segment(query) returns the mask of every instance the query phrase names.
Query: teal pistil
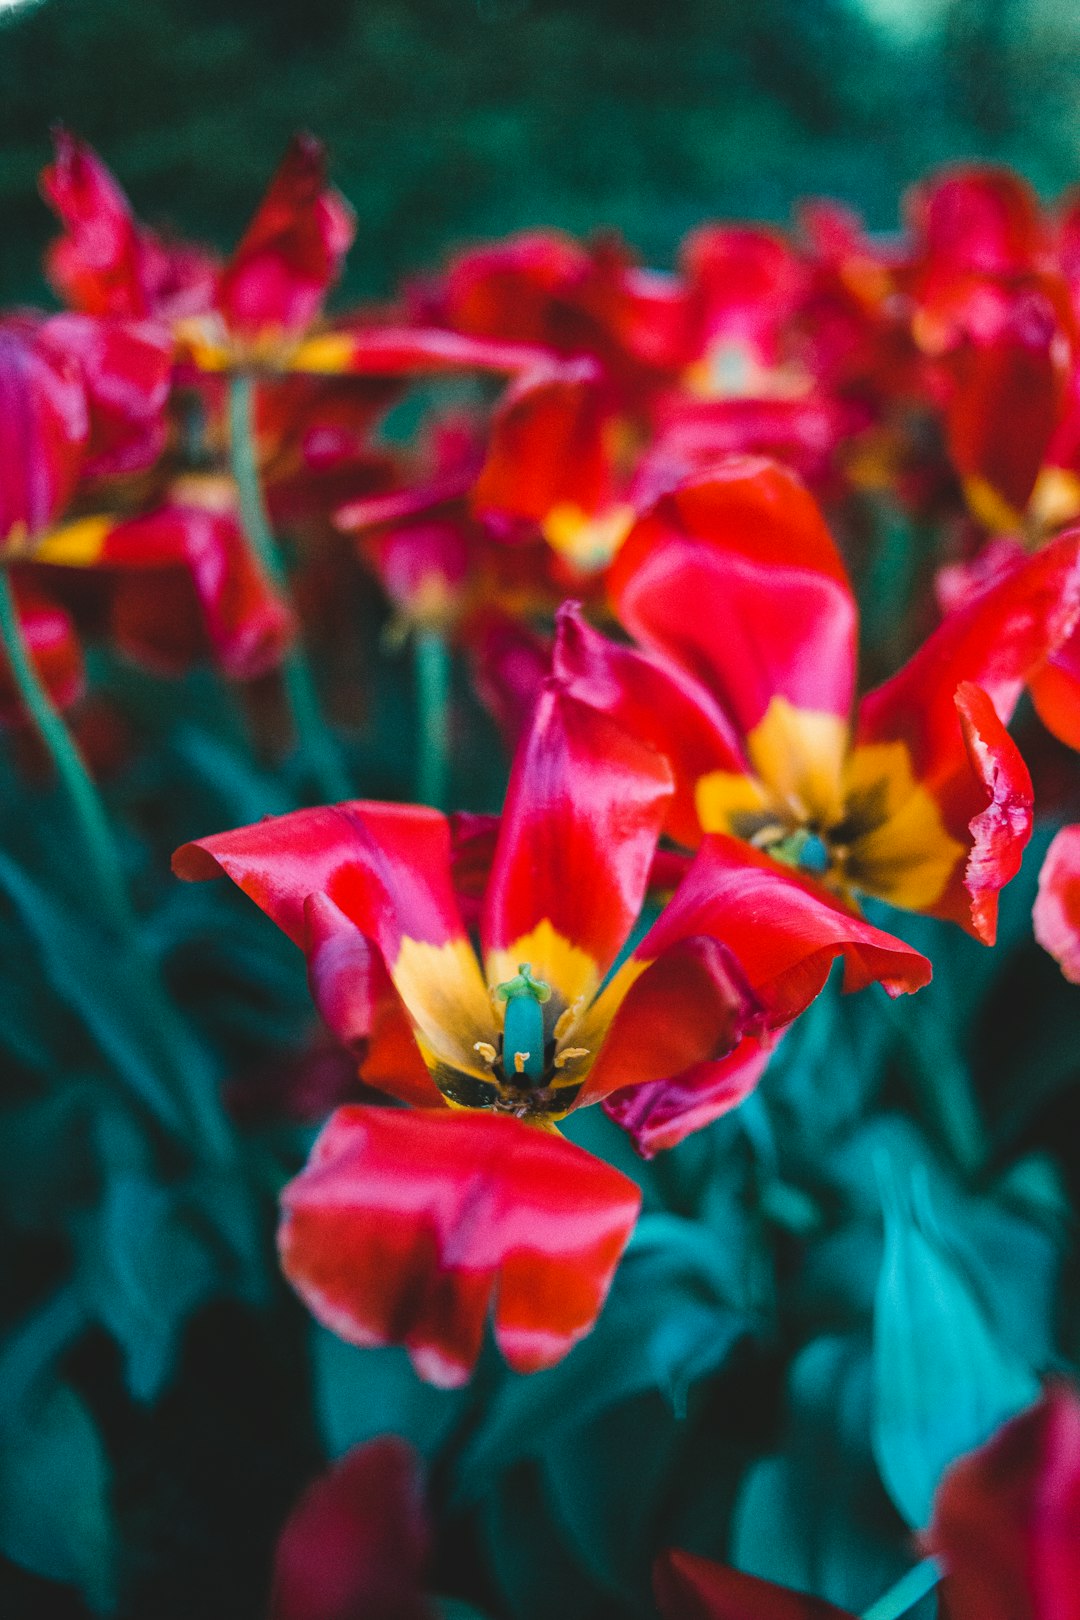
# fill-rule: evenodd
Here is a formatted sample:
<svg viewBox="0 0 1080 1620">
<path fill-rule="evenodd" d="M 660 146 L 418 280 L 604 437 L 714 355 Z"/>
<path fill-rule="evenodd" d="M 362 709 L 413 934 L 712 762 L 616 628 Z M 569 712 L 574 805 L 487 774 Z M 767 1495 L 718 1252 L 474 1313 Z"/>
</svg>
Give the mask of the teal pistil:
<svg viewBox="0 0 1080 1620">
<path fill-rule="evenodd" d="M 805 828 L 800 828 L 768 847 L 768 852 L 773 858 L 798 870 L 819 876 L 827 873 L 831 864 L 829 851 L 823 839 L 817 834 Z"/>
<path fill-rule="evenodd" d="M 544 1038 L 542 1004 L 551 998 L 551 987 L 545 981 L 535 978 L 528 963 L 521 963 L 516 976 L 496 986 L 494 994 L 506 1003 L 503 1039 L 503 1070 L 511 1084 L 516 1077 L 532 1082 L 542 1081 L 544 1074 Z"/>
</svg>

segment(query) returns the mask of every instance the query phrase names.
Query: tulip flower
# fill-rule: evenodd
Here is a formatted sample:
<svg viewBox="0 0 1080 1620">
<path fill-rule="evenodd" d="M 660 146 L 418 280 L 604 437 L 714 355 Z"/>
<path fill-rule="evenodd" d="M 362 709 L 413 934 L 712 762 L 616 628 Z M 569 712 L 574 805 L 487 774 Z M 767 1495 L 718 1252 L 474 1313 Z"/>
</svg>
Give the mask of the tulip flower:
<svg viewBox="0 0 1080 1620">
<path fill-rule="evenodd" d="M 842 561 L 811 498 L 790 472 L 751 458 L 733 460 L 662 498 L 633 530 L 609 573 L 609 591 L 620 618 L 648 655 L 607 644 L 570 615 L 555 664 L 580 697 L 619 714 L 672 758 L 678 788 L 668 823 L 673 836 L 692 847 L 704 833 L 728 835 L 804 875 L 848 909 L 860 894 L 956 921 L 987 943 L 994 941 L 998 890 L 1015 874 L 1031 828 L 1031 778 L 1005 726 L 1025 683 L 1067 639 L 1080 612 L 1078 536 L 1064 536 L 942 624 L 902 670 L 863 698 L 854 714 L 856 609 Z"/>
<path fill-rule="evenodd" d="M 284 1270 L 321 1321 L 357 1344 L 405 1343 L 421 1375 L 445 1385 L 465 1381 L 475 1361 L 492 1297 L 496 1339 L 512 1367 L 523 1372 L 553 1364 L 593 1325 L 636 1217 L 640 1196 L 633 1182 L 560 1137 L 556 1123 L 573 1109 L 628 1088 L 693 1073 L 708 1078 L 747 1033 L 791 1021 L 821 986 L 834 956 L 844 954 L 852 986 L 880 977 L 897 990 L 925 982 L 929 965 L 914 952 L 863 924 L 837 929 L 834 911 L 793 885 L 789 906 L 763 915 L 758 894 L 730 876 L 725 852 L 706 847 L 652 929 L 616 967 L 641 908 L 671 790 L 669 768 L 655 752 L 551 682 L 517 754 L 479 905 L 480 961 L 473 950 L 456 891 L 450 824 L 424 807 L 355 802 L 305 811 L 187 844 L 173 862 L 183 878 L 231 877 L 306 952 L 312 996 L 335 1035 L 360 1056 L 362 1078 L 409 1106 L 410 1112 L 363 1106 L 339 1109 L 318 1139 L 309 1165 L 285 1191 L 281 1249 Z M 474 907 L 478 862 L 470 858 L 462 878 Z"/>
</svg>

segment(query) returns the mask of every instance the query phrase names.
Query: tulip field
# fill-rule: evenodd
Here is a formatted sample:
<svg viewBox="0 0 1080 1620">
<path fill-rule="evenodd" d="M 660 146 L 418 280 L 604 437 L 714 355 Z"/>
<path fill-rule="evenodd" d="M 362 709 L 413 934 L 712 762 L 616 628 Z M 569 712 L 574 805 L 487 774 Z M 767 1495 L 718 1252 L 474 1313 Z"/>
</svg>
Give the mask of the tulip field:
<svg viewBox="0 0 1080 1620">
<path fill-rule="evenodd" d="M 810 198 L 782 225 L 703 216 L 659 267 L 616 232 L 532 227 L 455 245 L 365 303 L 339 295 L 358 220 L 319 138 L 297 132 L 225 246 L 141 217 L 108 153 L 59 124 L 38 184 L 52 229 L 34 299 L 0 311 L 0 929 L 4 966 L 0 1204 L 7 1283 L 0 1306 L 0 1615 L 149 1620 L 1080 1620 L 1080 193 L 1044 196 L 1006 164 L 967 160 L 931 170 L 896 199 L 896 228 L 872 232 L 845 202 Z"/>
</svg>

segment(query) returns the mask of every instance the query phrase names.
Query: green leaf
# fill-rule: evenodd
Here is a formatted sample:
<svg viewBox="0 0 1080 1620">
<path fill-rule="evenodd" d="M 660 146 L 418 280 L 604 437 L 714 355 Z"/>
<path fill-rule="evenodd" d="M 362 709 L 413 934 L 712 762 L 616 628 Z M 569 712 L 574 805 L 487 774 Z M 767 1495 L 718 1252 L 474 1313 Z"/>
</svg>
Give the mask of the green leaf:
<svg viewBox="0 0 1080 1620">
<path fill-rule="evenodd" d="M 945 1246 L 930 1201 L 925 1175 L 899 1180 L 887 1159 L 880 1160 L 885 1226 L 885 1245 L 874 1310 L 874 1368 L 873 1447 L 882 1479 L 897 1509 L 912 1527 L 921 1528 L 929 1521 L 933 1496 L 945 1468 L 962 1454 L 983 1443 L 1002 1422 L 1038 1398 L 1039 1382 L 1029 1367 L 998 1337 L 968 1278 Z"/>
<path fill-rule="evenodd" d="M 735 1509 L 730 1560 L 748 1573 L 822 1597 L 856 1614 L 896 1580 L 911 1562 L 896 1532 L 895 1516 L 878 1479 L 870 1447 L 871 1374 L 869 1348 L 863 1335 L 817 1338 L 796 1357 L 788 1379 L 788 1410 L 782 1453 L 754 1464 L 745 1476 Z"/>
<path fill-rule="evenodd" d="M 101 936 L 53 898 L 7 857 L 0 853 L 0 888 L 8 895 L 40 957 L 41 966 L 56 996 L 80 1018 L 115 1074 L 141 1108 L 182 1136 L 186 1129 L 185 1118 L 163 1077 L 156 1033 L 151 1029 L 141 996 L 133 992 L 130 964 L 120 955 L 102 948 Z"/>
<path fill-rule="evenodd" d="M 77 1586 L 95 1613 L 110 1613 L 116 1605 L 113 1534 L 109 1500 L 111 1473 L 99 1432 L 84 1402 L 67 1383 L 54 1384 L 23 1425 L 0 1435 L 0 1550 L 15 1563 L 48 1579 Z"/>
<path fill-rule="evenodd" d="M 163 1188 L 140 1174 L 116 1173 L 108 1178 L 102 1203 L 76 1221 L 78 1274 L 87 1309 L 115 1336 L 125 1353 L 127 1386 L 136 1401 L 151 1401 L 162 1391 L 174 1370 L 184 1325 L 198 1306 L 221 1290 L 225 1273 L 221 1255 L 214 1253 L 209 1225 L 191 1220 L 182 1189 Z"/>
<path fill-rule="evenodd" d="M 593 1331 L 560 1364 L 546 1371 L 520 1378 L 508 1373 L 488 1403 L 486 1419 L 463 1458 L 457 1486 L 464 1499 L 481 1494 L 493 1475 L 523 1457 L 536 1456 L 564 1426 L 579 1428 L 608 1409 L 647 1391 L 661 1391 L 677 1414 L 684 1409 L 688 1388 L 723 1365 L 737 1342 L 760 1325 L 754 1305 L 738 1282 L 738 1272 L 748 1270 L 749 1255 L 708 1227 L 673 1215 L 642 1216 L 633 1244 L 619 1269 L 611 1295 Z"/>
<path fill-rule="evenodd" d="M 348 1344 L 321 1327 L 312 1326 L 311 1348 L 316 1418 L 329 1457 L 339 1456 L 351 1447 L 390 1430 L 411 1442 L 425 1457 L 432 1458 L 467 1409 L 471 1398 L 469 1389 L 443 1391 L 423 1381 L 414 1373 L 404 1349 L 362 1349 Z"/>
</svg>

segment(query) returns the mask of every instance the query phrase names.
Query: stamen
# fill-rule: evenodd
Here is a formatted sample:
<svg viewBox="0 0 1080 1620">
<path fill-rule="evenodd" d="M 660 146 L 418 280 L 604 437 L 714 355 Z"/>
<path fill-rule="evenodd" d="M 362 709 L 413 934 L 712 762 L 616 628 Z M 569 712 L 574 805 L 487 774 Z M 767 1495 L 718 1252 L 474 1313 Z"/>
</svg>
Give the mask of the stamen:
<svg viewBox="0 0 1080 1620">
<path fill-rule="evenodd" d="M 572 1061 L 589 1055 L 589 1049 L 573 1047 L 569 1047 L 556 1054 L 553 1063 L 555 1069 L 560 1070 Z"/>
<path fill-rule="evenodd" d="M 566 1008 L 555 1023 L 553 1031 L 553 1038 L 557 1043 L 567 1035 L 580 1014 L 583 998 L 579 997 L 571 1005 Z"/>
<path fill-rule="evenodd" d="M 497 1052 L 495 1047 L 490 1043 L 483 1041 L 478 1041 L 474 1043 L 473 1048 L 487 1065 L 494 1066 L 497 1060 Z"/>
<path fill-rule="evenodd" d="M 515 1072 L 519 1075 L 525 1074 L 525 1066 L 531 1055 L 529 1052 L 515 1051 L 513 1059 Z"/>
</svg>

